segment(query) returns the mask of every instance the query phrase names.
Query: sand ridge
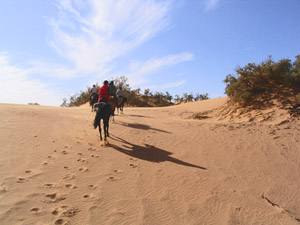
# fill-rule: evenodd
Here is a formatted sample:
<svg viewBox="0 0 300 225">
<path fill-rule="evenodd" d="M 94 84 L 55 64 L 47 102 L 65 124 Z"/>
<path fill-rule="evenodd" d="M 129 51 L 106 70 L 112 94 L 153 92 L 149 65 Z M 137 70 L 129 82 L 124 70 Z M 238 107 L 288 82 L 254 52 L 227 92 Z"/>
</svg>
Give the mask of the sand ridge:
<svg viewBox="0 0 300 225">
<path fill-rule="evenodd" d="M 161 108 L 125 108 L 124 114 L 115 116 L 115 121 L 110 123 L 110 146 L 101 147 L 98 131 L 93 129 L 92 123 L 94 115 L 88 107 L 65 108 L 21 105 L 0 104 L 0 224 L 232 224 L 299 224 L 300 217 L 299 168 L 300 155 L 299 151 L 300 125 L 298 120 L 287 120 L 283 123 L 277 121 L 277 117 L 271 122 L 259 121 L 229 120 L 211 117 L 204 120 L 190 119 L 193 114 L 217 109 L 227 103 L 227 97 Z"/>
</svg>

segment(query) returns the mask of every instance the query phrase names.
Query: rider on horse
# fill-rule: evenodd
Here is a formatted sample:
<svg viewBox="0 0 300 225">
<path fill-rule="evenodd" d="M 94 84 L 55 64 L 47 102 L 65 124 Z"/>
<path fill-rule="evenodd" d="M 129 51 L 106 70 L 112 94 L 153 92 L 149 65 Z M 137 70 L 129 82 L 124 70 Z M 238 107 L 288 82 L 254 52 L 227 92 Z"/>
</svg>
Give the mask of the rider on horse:
<svg viewBox="0 0 300 225">
<path fill-rule="evenodd" d="M 99 90 L 99 97 L 98 102 L 104 102 L 108 103 L 109 97 L 108 85 L 108 81 L 106 79 L 103 84 L 104 85 L 100 87 Z"/>
<path fill-rule="evenodd" d="M 95 85 L 95 83 L 91 89 L 91 93 L 90 97 L 90 101 L 92 96 L 97 96 L 97 89 Z"/>
<path fill-rule="evenodd" d="M 114 84 L 114 81 L 110 81 L 109 86 L 109 94 L 110 102 L 112 109 L 112 115 L 114 115 L 115 107 L 116 107 L 118 102 L 117 101 L 116 92 L 116 88 Z"/>
<path fill-rule="evenodd" d="M 114 84 L 114 81 L 110 81 L 109 86 L 109 96 L 113 96 L 114 98 L 114 102 L 116 99 L 116 88 Z"/>
<path fill-rule="evenodd" d="M 122 87 L 120 86 L 117 92 L 116 91 L 116 96 L 117 94 L 119 105 L 121 103 L 124 96 L 123 95 Z"/>
<path fill-rule="evenodd" d="M 104 85 L 100 87 L 99 90 L 99 98 L 98 103 L 100 102 L 104 102 L 108 104 L 110 108 L 111 113 L 112 115 L 114 114 L 111 106 L 109 103 L 109 91 L 108 82 L 106 79 L 103 84 Z"/>
</svg>

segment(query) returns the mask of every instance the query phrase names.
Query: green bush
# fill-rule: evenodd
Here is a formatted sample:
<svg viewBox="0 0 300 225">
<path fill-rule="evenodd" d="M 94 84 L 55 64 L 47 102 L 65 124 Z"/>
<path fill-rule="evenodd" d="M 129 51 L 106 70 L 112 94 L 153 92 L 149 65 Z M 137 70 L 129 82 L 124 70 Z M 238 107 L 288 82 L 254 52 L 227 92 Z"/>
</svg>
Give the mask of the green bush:
<svg viewBox="0 0 300 225">
<path fill-rule="evenodd" d="M 156 92 L 154 95 L 149 89 L 145 89 L 143 94 L 140 93 L 141 89 L 139 88 L 132 90 L 127 82 L 129 80 L 124 75 L 119 77 L 109 79 L 113 80 L 116 88 L 122 87 L 124 95 L 127 99 L 126 104 L 130 106 L 147 107 L 155 107 L 168 106 L 173 105 L 172 99 L 179 102 L 198 101 L 208 99 L 208 94 L 197 94 L 195 98 L 192 93 L 190 94 L 184 93 L 181 99 L 177 94 L 175 99 L 167 92 L 164 93 L 160 92 Z M 69 97 L 69 100 L 66 98 L 63 99 L 62 107 L 68 107 L 79 106 L 88 102 L 90 95 L 91 87 L 87 87 L 87 91 L 81 91 Z M 101 86 L 97 83 L 96 86 L 98 90 Z"/>
<path fill-rule="evenodd" d="M 284 59 L 274 62 L 269 56 L 269 59 L 257 65 L 254 63 L 250 63 L 242 68 L 235 69 L 236 75 L 228 74 L 224 81 L 226 84 L 225 93 L 234 101 L 244 105 L 262 106 L 268 104 L 274 98 L 282 100 L 289 95 L 294 98 L 299 93 L 300 83 L 300 56 L 298 55 L 295 62 L 292 64 L 290 59 Z"/>
</svg>

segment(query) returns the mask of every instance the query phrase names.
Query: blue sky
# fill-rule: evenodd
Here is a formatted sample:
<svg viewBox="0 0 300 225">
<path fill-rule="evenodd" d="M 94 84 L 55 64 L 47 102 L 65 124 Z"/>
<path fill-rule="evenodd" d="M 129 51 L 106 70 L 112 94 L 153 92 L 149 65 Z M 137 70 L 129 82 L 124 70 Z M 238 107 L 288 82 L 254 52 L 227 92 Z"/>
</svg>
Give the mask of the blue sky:
<svg viewBox="0 0 300 225">
<path fill-rule="evenodd" d="M 109 0 L 0 0 L 0 103 L 11 103 L 26 104 L 30 102 L 36 102 L 42 105 L 60 106 L 63 98 L 74 94 L 97 82 L 102 84 L 103 80 L 124 75 L 132 88 L 149 88 L 153 92 L 168 92 L 173 95 L 186 93 L 208 93 L 210 98 L 223 97 L 225 85 L 222 81 L 239 66 L 243 66 L 250 62 L 259 63 L 271 55 L 275 61 L 286 57 L 292 60 L 300 53 L 300 0 L 294 0 L 121 0 L 117 1 Z"/>
</svg>

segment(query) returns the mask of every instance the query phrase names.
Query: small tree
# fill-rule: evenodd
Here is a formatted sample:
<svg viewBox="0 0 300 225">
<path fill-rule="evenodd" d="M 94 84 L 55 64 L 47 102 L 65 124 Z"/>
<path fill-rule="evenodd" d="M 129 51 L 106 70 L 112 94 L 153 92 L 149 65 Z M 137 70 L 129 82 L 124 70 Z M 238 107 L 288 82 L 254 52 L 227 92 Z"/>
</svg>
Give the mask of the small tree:
<svg viewBox="0 0 300 225">
<path fill-rule="evenodd" d="M 128 82 L 128 78 L 127 78 L 124 76 L 119 76 L 121 77 L 112 78 L 110 79 L 114 81 L 114 84 L 117 88 L 122 87 L 123 91 L 130 91 L 130 87 L 128 83 L 126 82 Z"/>
<path fill-rule="evenodd" d="M 150 89 L 146 89 L 144 90 L 144 94 L 147 98 L 148 97 L 150 93 Z"/>
<path fill-rule="evenodd" d="M 166 92 L 165 95 L 166 100 L 169 102 L 171 102 L 173 98 L 169 93 L 170 92 Z"/>
<path fill-rule="evenodd" d="M 179 95 L 177 94 L 176 93 L 174 100 L 176 102 L 180 102 L 181 99 Z"/>
<path fill-rule="evenodd" d="M 194 97 L 194 101 L 200 101 L 209 99 L 208 94 L 209 93 L 202 94 L 196 93 L 196 96 Z"/>
</svg>

